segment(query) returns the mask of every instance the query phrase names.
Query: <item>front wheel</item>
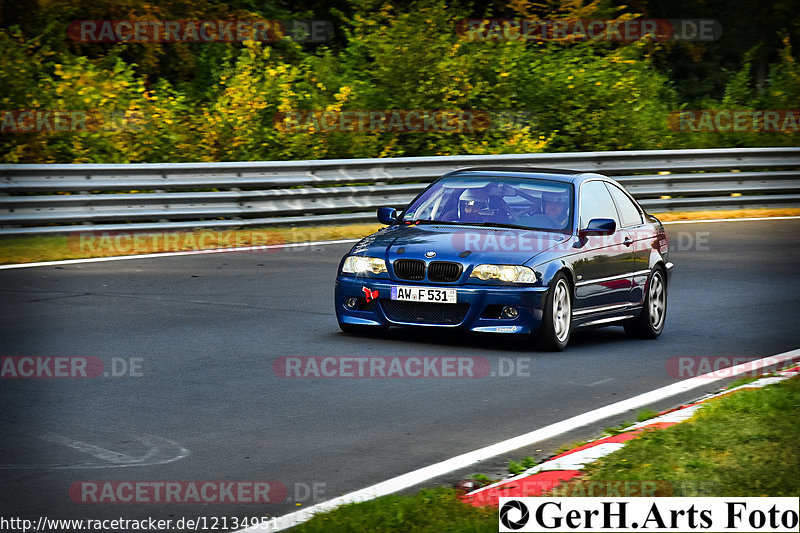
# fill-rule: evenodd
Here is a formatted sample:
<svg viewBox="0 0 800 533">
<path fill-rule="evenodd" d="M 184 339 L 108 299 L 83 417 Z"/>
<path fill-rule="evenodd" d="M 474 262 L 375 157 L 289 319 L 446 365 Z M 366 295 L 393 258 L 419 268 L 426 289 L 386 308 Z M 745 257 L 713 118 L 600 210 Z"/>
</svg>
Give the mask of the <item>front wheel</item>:
<svg viewBox="0 0 800 533">
<path fill-rule="evenodd" d="M 624 324 L 625 332 L 632 337 L 655 339 L 662 333 L 665 323 L 667 303 L 667 285 L 663 270 L 659 266 L 653 270 L 646 285 L 643 309 L 640 315 Z"/>
<path fill-rule="evenodd" d="M 538 334 L 538 346 L 543 349 L 551 351 L 559 351 L 564 349 L 567 345 L 570 337 L 572 316 L 572 300 L 570 286 L 564 273 L 558 273 L 551 282 L 550 290 L 547 292 L 540 330 Z"/>
</svg>

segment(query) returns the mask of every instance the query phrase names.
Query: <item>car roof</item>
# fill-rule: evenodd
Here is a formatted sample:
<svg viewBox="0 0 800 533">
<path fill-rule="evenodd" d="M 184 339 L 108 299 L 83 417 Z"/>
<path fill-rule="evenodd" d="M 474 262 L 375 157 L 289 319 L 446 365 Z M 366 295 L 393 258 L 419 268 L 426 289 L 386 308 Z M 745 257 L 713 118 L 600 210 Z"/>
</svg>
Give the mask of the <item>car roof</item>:
<svg viewBox="0 0 800 533">
<path fill-rule="evenodd" d="M 498 176 L 540 178 L 572 183 L 577 183 L 589 178 L 608 178 L 605 176 L 591 172 L 551 168 L 529 167 L 469 167 L 449 172 L 446 176 L 467 174 L 477 176 Z"/>
</svg>

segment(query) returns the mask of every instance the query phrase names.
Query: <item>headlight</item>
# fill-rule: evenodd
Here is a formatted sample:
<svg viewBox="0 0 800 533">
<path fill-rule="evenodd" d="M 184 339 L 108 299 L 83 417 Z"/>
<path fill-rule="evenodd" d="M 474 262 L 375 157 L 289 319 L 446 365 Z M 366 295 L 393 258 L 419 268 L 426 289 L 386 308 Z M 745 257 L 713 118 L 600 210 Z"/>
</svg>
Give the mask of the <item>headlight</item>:
<svg viewBox="0 0 800 533">
<path fill-rule="evenodd" d="M 470 278 L 477 278 L 483 280 L 498 280 L 506 282 L 533 283 L 537 281 L 534 271 L 528 267 L 515 265 L 505 265 L 483 264 L 475 267 L 471 273 Z"/>
<path fill-rule="evenodd" d="M 385 261 L 379 258 L 360 256 L 348 256 L 345 261 L 342 268 L 342 273 L 364 274 L 368 273 L 375 274 L 379 274 L 387 272 Z"/>
</svg>

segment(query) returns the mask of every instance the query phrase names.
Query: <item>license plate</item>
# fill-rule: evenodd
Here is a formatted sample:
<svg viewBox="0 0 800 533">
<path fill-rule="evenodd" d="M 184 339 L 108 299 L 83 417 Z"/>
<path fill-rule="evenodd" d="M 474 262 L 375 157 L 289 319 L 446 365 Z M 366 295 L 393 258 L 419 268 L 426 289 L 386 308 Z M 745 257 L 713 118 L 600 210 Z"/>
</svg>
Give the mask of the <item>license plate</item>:
<svg viewBox="0 0 800 533">
<path fill-rule="evenodd" d="M 456 289 L 446 289 L 430 287 L 391 286 L 391 300 L 444 303 L 457 303 L 457 293 Z"/>
</svg>

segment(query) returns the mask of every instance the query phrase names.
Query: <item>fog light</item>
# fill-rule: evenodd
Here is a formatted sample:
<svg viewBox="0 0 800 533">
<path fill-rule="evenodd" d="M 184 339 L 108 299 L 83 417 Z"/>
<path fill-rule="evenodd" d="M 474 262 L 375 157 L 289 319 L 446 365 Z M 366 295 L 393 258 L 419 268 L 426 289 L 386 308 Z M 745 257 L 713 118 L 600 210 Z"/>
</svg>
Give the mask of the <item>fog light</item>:
<svg viewBox="0 0 800 533">
<path fill-rule="evenodd" d="M 344 305 L 349 309 L 355 309 L 358 303 L 357 298 L 353 297 L 346 297 L 344 301 Z"/>
<path fill-rule="evenodd" d="M 515 307 L 507 306 L 502 308 L 501 314 L 502 318 L 509 319 L 514 319 L 518 317 L 518 311 Z"/>
</svg>

